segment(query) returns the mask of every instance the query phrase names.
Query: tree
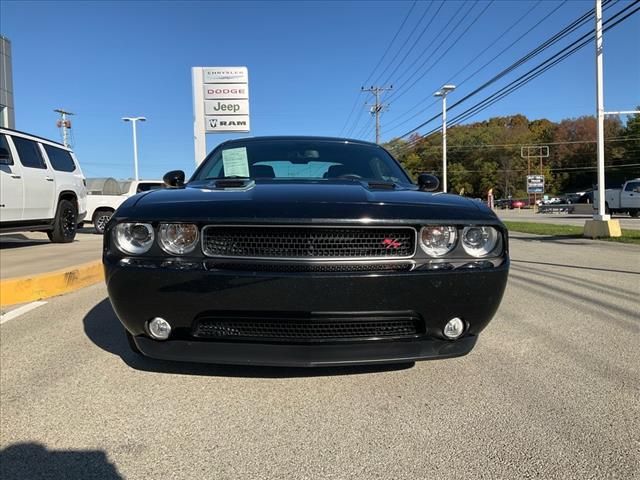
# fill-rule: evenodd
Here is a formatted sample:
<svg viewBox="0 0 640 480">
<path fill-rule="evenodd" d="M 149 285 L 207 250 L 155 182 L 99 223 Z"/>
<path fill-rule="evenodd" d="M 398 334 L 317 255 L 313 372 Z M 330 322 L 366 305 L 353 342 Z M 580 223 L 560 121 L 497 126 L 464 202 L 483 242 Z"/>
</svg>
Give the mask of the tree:
<svg viewBox="0 0 640 480">
<path fill-rule="evenodd" d="M 449 190 L 454 193 L 464 190 L 465 194 L 469 195 L 474 193 L 474 188 L 472 182 L 473 178 L 471 173 L 460 163 L 453 163 L 448 166 L 448 176 Z"/>
<path fill-rule="evenodd" d="M 495 117 L 479 122 L 451 127 L 448 131 L 448 154 L 450 191 L 458 192 L 464 188 L 465 193 L 483 197 L 489 188 L 493 188 L 497 196 L 526 197 L 526 180 L 528 161 L 520 157 L 520 147 L 526 145 L 549 145 L 549 157 L 543 160 L 541 168 L 537 159 L 531 161 L 531 174 L 542 173 L 545 177 L 547 193 L 554 194 L 581 191 L 590 188 L 596 182 L 596 120 L 593 116 L 565 119 L 557 123 L 546 119 L 529 120 L 522 114 Z M 640 168 L 634 164 L 640 163 L 640 113 L 628 118 L 626 125 L 622 124 L 618 118 L 606 118 L 605 123 L 605 161 L 607 168 L 607 182 L 613 185 L 623 180 L 640 176 Z M 388 143 L 387 147 L 396 154 L 405 167 L 414 174 L 426 171 L 441 175 L 442 171 L 441 133 L 435 133 L 425 138 L 415 134 L 407 141 L 396 139 Z"/>
</svg>

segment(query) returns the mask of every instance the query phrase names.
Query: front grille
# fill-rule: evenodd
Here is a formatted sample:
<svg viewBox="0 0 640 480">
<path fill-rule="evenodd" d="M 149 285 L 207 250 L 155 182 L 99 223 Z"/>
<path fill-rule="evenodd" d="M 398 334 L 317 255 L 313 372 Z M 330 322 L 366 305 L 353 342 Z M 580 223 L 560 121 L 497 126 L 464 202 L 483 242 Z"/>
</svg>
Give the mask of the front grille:
<svg viewBox="0 0 640 480">
<path fill-rule="evenodd" d="M 209 260 L 206 264 L 208 270 L 224 270 L 250 272 L 304 273 L 365 273 L 388 272 L 407 272 L 413 269 L 413 263 L 338 263 L 257 263 L 221 263 Z"/>
<path fill-rule="evenodd" d="M 207 256 L 245 258 L 317 259 L 322 260 L 341 259 L 408 258 L 414 254 L 416 241 L 416 230 L 408 227 L 284 227 L 262 226 L 208 226 L 203 229 L 203 251 Z"/>
<path fill-rule="evenodd" d="M 196 337 L 214 339 L 241 340 L 262 340 L 292 342 L 325 341 L 332 340 L 371 340 L 389 338 L 409 338 L 414 337 L 422 332 L 422 323 L 418 318 L 407 316 L 402 317 L 387 317 L 369 318 L 365 317 L 319 318 L 249 318 L 204 317 L 196 321 L 192 334 Z"/>
</svg>

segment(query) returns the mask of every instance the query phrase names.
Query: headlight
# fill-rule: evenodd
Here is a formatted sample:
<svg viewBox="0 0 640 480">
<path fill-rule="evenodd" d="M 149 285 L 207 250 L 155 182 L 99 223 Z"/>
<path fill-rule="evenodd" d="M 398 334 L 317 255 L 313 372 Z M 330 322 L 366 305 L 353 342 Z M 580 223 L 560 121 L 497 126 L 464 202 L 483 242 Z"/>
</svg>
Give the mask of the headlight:
<svg viewBox="0 0 640 480">
<path fill-rule="evenodd" d="M 424 226 L 420 232 L 420 245 L 424 252 L 433 257 L 440 257 L 445 255 L 451 251 L 456 246 L 457 231 L 455 227 L 451 226 Z"/>
<path fill-rule="evenodd" d="M 113 237 L 116 245 L 122 252 L 135 255 L 142 254 L 148 251 L 153 244 L 154 238 L 154 231 L 151 224 L 143 223 L 120 223 L 115 226 Z"/>
<path fill-rule="evenodd" d="M 178 255 L 186 254 L 192 252 L 195 248 L 198 242 L 199 234 L 198 227 L 193 224 L 171 223 L 167 224 L 161 224 L 159 228 L 159 242 L 162 248 L 168 253 Z"/>
<path fill-rule="evenodd" d="M 465 251 L 468 254 L 475 257 L 484 257 L 490 254 L 495 248 L 498 242 L 498 231 L 492 227 L 482 226 L 473 226 L 471 227 L 464 227 L 462 234 L 462 244 Z"/>
</svg>

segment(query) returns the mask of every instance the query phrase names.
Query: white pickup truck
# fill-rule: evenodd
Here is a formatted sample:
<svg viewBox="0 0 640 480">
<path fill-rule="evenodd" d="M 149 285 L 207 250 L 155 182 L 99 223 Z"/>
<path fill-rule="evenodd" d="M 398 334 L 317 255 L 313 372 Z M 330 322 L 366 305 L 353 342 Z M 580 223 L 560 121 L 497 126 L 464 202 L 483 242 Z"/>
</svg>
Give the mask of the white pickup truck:
<svg viewBox="0 0 640 480">
<path fill-rule="evenodd" d="M 117 208 L 128 198 L 139 193 L 166 187 L 164 182 L 159 180 L 138 180 L 116 181 L 112 179 L 87 179 L 88 192 L 87 199 L 87 208 L 86 223 L 92 222 L 96 232 L 102 234 L 106 225 Z M 92 185 L 108 185 L 109 188 L 92 189 Z"/>
<path fill-rule="evenodd" d="M 605 207 L 607 213 L 627 213 L 632 217 L 638 217 L 640 212 L 640 177 L 626 182 L 621 189 L 605 189 Z M 598 193 L 596 189 L 594 192 L 594 209 L 596 209 L 598 204 Z"/>
</svg>

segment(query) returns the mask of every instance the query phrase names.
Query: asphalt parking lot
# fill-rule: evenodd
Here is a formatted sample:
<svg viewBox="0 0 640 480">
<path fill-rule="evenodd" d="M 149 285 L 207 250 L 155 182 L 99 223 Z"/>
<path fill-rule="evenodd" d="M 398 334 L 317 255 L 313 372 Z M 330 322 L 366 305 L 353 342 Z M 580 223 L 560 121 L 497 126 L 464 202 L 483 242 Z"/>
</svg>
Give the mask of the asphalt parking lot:
<svg viewBox="0 0 640 480">
<path fill-rule="evenodd" d="M 306 370 L 207 366 L 146 360 L 131 354 L 101 284 L 56 298 L 30 312 L 1 324 L 0 361 L 0 477 L 4 479 L 313 479 L 323 478 L 408 479 L 521 479 L 633 479 L 640 470 L 640 336 L 640 249 L 636 246 L 578 239 L 542 241 L 534 235 L 515 234 L 511 242 L 513 266 L 503 304 L 472 353 L 462 358 L 389 367 Z"/>
</svg>

